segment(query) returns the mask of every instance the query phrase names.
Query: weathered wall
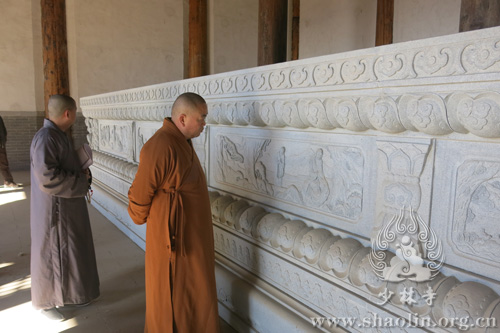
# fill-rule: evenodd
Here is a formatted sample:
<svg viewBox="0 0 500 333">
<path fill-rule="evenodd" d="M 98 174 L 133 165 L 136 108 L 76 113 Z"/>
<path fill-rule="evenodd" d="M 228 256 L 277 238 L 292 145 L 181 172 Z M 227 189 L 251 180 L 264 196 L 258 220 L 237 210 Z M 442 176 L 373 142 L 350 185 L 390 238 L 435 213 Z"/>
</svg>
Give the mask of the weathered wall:
<svg viewBox="0 0 500 333">
<path fill-rule="evenodd" d="M 377 0 L 340 0 L 336 1 L 320 0 L 313 0 L 309 1 L 301 1 L 300 12 L 300 27 L 299 58 L 301 59 L 318 56 L 372 47 L 375 45 L 376 4 Z"/>
<path fill-rule="evenodd" d="M 300 46 L 299 51 L 301 59 L 341 52 L 373 47 L 375 43 L 375 36 L 377 5 L 377 0 L 339 0 L 335 1 L 325 0 L 301 1 L 300 26 Z M 394 14 L 393 39 L 394 43 L 409 41 L 455 33 L 459 32 L 459 24 L 461 0 L 443 0 L 439 1 L 421 0 L 394 0 Z"/>
<path fill-rule="evenodd" d="M 408 331 L 444 331 L 438 327 L 430 327 L 444 318 L 466 318 L 464 325 L 491 318 L 500 319 L 500 262 L 498 258 L 500 230 L 498 223 L 500 208 L 500 54 L 498 50 L 500 27 L 355 51 L 86 97 L 80 100 L 89 130 L 89 140 L 94 150 L 94 205 L 139 245 L 144 246 L 145 228 L 134 225 L 127 214 L 127 192 L 135 174 L 140 149 L 170 112 L 173 101 L 181 92 L 194 91 L 205 97 L 209 107 L 208 127 L 194 143 L 206 173 L 211 197 L 217 261 L 217 284 L 221 315 L 240 330 L 253 329 L 264 332 L 312 330 L 311 317 L 320 316 L 373 320 L 374 316 L 394 321 L 401 318 L 412 321 L 418 318 L 430 321 L 424 328 L 408 328 Z M 410 247 L 414 250 L 410 272 L 420 279 L 422 274 L 432 275 L 418 283 L 408 279 L 396 250 Z M 386 255 L 381 270 L 377 260 L 378 249 Z M 349 331 L 366 331 L 358 326 L 348 327 Z M 407 331 L 398 326 L 390 331 Z"/>
<path fill-rule="evenodd" d="M 43 93 L 43 82 L 39 74 L 42 67 L 41 50 L 41 26 L 39 5 L 35 5 L 36 1 L 26 0 L 21 1 L 13 0 L 3 0 L 1 4 L 0 21 L 0 111 L 34 111 L 37 107 L 37 97 L 44 98 L 39 93 L 40 85 Z"/>
<path fill-rule="evenodd" d="M 70 88 L 73 96 L 77 98 L 94 94 L 174 80 L 182 79 L 184 58 L 183 49 L 183 11 L 182 2 L 173 0 L 123 1 L 117 0 L 105 1 L 91 0 L 85 1 L 67 0 L 68 32 L 68 44 L 70 64 Z M 130 68 L 125 72 L 121 68 Z"/>
<path fill-rule="evenodd" d="M 210 54 L 209 58 L 210 64 L 210 73 L 220 73 L 240 69 L 249 68 L 257 66 L 258 19 L 258 1 L 248 0 L 219 0 L 215 1 L 209 1 L 209 11 L 210 38 L 209 42 Z"/>
<path fill-rule="evenodd" d="M 183 12 L 182 1 L 168 0 L 128 1 L 82 1 L 66 0 L 70 88 L 71 94 L 76 100 L 83 96 L 160 82 L 182 79 L 184 57 L 183 42 Z M 1 0 L 0 16 L 0 114 L 7 125 L 8 135 L 7 151 L 11 169 L 29 169 L 29 147 L 33 136 L 43 122 L 44 113 L 42 47 L 41 36 L 41 16 L 39 0 Z M 86 130 L 80 114 L 73 132 L 76 146 L 85 141 Z M 127 72 L 120 70 L 125 67 L 132 69 Z"/>
<path fill-rule="evenodd" d="M 451 34 L 459 32 L 459 27 L 461 0 L 444 0 L 436 1 L 422 0 L 418 1 L 406 0 L 395 0 L 394 7 L 394 19 L 393 42 L 395 43 L 445 35 Z"/>
<path fill-rule="evenodd" d="M 184 59 L 187 53 L 187 1 L 171 0 L 124 1 L 88 1 L 66 0 L 70 88 L 71 93 L 77 100 L 81 97 L 117 90 L 183 79 L 185 70 Z M 8 123 L 18 122 L 18 112 L 27 112 L 21 117 L 39 117 L 30 123 L 41 124 L 43 116 L 43 77 L 40 0 L 2 0 L 0 18 L 0 111 Z M 372 47 L 375 39 L 376 0 L 337 1 L 316 0 L 301 2 L 300 58 L 305 58 L 364 48 Z M 258 12 L 258 0 L 214 0 L 209 2 L 209 57 L 211 74 L 257 66 Z M 458 31 L 458 14 L 460 10 L 460 0 L 427 1 L 397 0 L 395 4 L 394 42 L 437 36 Z M 26 169 L 33 128 L 23 127 L 23 134 L 8 143 L 8 155 L 14 168 Z M 81 143 L 83 138 L 77 136 L 76 141 Z"/>
</svg>

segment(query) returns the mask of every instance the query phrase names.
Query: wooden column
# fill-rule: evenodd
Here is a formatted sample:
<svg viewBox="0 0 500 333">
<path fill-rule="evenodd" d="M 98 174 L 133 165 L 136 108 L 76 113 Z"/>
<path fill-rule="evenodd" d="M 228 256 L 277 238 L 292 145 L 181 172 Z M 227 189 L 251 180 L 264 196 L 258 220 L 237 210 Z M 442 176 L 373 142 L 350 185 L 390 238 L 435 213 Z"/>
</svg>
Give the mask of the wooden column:
<svg viewBox="0 0 500 333">
<path fill-rule="evenodd" d="M 66 30 L 66 23 L 65 0 L 41 0 L 41 11 L 43 54 L 44 84 L 45 113 L 47 117 L 47 105 L 49 97 L 54 94 L 69 94 L 68 56 Z"/>
<path fill-rule="evenodd" d="M 258 66 L 287 61 L 286 60 L 287 30 L 287 6 L 288 0 L 259 0 L 259 15 L 258 38 Z"/>
<path fill-rule="evenodd" d="M 388 44 L 392 44 L 393 40 L 393 30 L 394 8 L 394 0 L 377 0 L 377 7 L 376 30 L 376 41 L 375 46 L 385 45 Z"/>
<path fill-rule="evenodd" d="M 208 30 L 207 21 L 207 0 L 189 0 L 189 37 L 188 60 L 188 78 L 192 78 L 209 74 L 208 71 L 208 45 L 207 28 Z"/>
<path fill-rule="evenodd" d="M 459 32 L 463 32 L 468 31 L 498 26 L 500 25 L 500 1 L 496 0 L 462 0 L 461 5 Z"/>
<path fill-rule="evenodd" d="M 293 0 L 292 5 L 292 27 L 291 44 L 292 42 L 291 49 L 291 60 L 295 60 L 299 59 L 299 44 L 300 22 L 300 0 Z"/>
</svg>

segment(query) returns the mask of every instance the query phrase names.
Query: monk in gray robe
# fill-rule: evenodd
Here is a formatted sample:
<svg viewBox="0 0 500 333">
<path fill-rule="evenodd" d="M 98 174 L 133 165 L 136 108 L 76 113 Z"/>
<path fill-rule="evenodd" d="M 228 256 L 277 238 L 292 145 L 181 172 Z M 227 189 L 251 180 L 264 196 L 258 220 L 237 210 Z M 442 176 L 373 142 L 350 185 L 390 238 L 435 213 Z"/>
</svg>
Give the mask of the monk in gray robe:
<svg viewBox="0 0 500 333">
<path fill-rule="evenodd" d="M 35 309 L 39 309 L 49 318 L 55 320 L 63 320 L 64 316 L 55 308 L 73 304 L 84 305 L 99 297 L 99 281 L 92 235 L 85 196 L 89 187 L 89 170 L 82 170 L 76 153 L 68 137 L 65 133 L 76 120 L 76 103 L 71 97 L 63 95 L 52 95 L 48 103 L 48 119 L 44 119 L 44 125 L 35 135 L 32 141 L 30 152 L 31 160 L 31 205 L 30 209 L 31 237 L 31 286 L 32 304 Z"/>
<path fill-rule="evenodd" d="M 147 223 L 145 264 L 146 288 L 146 319 L 145 332 L 165 333 L 172 332 L 217 332 L 219 320 L 215 280 L 215 256 L 211 212 L 207 186 L 204 173 L 190 140 L 200 135 L 203 130 L 207 113 L 207 105 L 202 97 L 193 93 L 184 93 L 177 98 L 172 108 L 172 117 L 164 119 L 163 126 L 146 142 L 141 151 L 138 170 L 129 192 L 129 213 L 133 221 L 138 224 Z"/>
</svg>

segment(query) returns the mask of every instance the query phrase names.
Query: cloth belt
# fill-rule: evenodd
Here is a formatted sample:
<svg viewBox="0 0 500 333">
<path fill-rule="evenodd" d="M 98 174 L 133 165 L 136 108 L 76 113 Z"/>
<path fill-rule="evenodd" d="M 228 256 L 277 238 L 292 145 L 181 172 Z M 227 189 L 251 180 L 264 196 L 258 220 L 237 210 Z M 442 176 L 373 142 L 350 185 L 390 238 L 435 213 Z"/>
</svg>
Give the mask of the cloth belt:
<svg viewBox="0 0 500 333">
<path fill-rule="evenodd" d="M 173 189 L 163 189 L 164 192 L 170 194 L 170 212 L 169 221 L 171 225 L 173 230 L 173 234 L 171 233 L 170 238 L 171 248 L 173 252 L 179 250 L 181 256 L 185 256 L 185 250 L 183 234 L 184 230 L 184 210 L 182 196 L 180 190 L 172 188 Z"/>
</svg>

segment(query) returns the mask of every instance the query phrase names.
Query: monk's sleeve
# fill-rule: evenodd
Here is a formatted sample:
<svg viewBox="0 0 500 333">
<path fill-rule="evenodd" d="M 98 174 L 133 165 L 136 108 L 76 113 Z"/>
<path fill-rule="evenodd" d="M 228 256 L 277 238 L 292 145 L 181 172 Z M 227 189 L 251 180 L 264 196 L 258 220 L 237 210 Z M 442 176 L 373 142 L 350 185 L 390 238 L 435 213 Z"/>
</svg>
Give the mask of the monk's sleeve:
<svg viewBox="0 0 500 333">
<path fill-rule="evenodd" d="M 42 136 L 35 139 L 31 158 L 33 173 L 37 178 L 40 185 L 40 189 L 44 192 L 57 197 L 72 198 L 84 197 L 87 192 L 89 184 L 85 174 L 79 171 L 67 170 L 63 168 L 61 159 L 69 157 L 62 156 L 60 144 L 53 137 L 47 136 Z"/>
<path fill-rule="evenodd" d="M 128 193 L 129 202 L 128 209 L 128 213 L 135 224 L 146 224 L 153 198 L 156 192 L 161 186 L 167 172 L 166 162 L 168 158 L 168 149 L 157 144 L 153 140 L 149 140 L 141 149 L 139 166 L 133 182 Z"/>
</svg>

